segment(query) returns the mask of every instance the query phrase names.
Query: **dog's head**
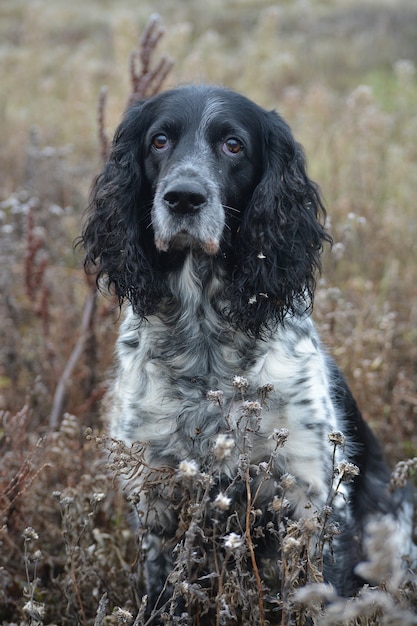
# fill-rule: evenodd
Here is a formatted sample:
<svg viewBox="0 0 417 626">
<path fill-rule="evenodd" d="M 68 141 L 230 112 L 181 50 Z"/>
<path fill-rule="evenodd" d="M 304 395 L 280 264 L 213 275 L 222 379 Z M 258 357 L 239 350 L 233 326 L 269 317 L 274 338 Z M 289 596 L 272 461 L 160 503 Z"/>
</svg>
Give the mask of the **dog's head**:
<svg viewBox="0 0 417 626">
<path fill-rule="evenodd" d="M 167 293 L 166 274 L 178 267 L 190 250 L 222 264 L 228 277 L 230 298 L 229 318 L 237 327 L 256 334 L 299 306 L 301 299 L 309 306 L 314 292 L 314 273 L 317 268 L 323 241 L 329 239 L 322 226 L 324 211 L 316 185 L 307 177 L 302 149 L 294 140 L 289 127 L 277 113 L 266 111 L 241 95 L 219 87 L 189 86 L 168 91 L 129 107 L 114 137 L 108 161 L 93 187 L 89 215 L 82 238 L 86 253 L 86 267 L 107 278 L 108 286 L 113 287 L 120 300 L 127 298 L 138 315 L 143 317 L 157 310 L 159 300 Z"/>
</svg>

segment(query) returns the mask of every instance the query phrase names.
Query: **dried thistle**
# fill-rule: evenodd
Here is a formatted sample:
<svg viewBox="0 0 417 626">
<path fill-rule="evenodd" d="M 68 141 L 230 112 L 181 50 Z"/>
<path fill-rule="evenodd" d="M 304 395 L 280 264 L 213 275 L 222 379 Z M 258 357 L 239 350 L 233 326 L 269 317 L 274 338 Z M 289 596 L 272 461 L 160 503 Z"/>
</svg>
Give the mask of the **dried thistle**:
<svg viewBox="0 0 417 626">
<path fill-rule="evenodd" d="M 222 409 L 223 405 L 224 392 L 219 390 L 211 390 L 207 392 L 207 399 L 214 404 L 220 406 Z"/>
<path fill-rule="evenodd" d="M 130 624 L 133 622 L 134 618 L 131 612 L 125 609 L 119 608 L 121 607 L 117 607 L 113 610 L 113 614 L 117 620 L 118 625 L 119 624 Z"/>
<path fill-rule="evenodd" d="M 23 535 L 25 542 L 35 541 L 35 540 L 39 539 L 39 535 L 36 532 L 32 527 L 27 527 L 24 532 Z"/>
<path fill-rule="evenodd" d="M 281 488 L 283 492 L 293 489 L 296 485 L 296 479 L 292 474 L 286 473 L 281 476 L 279 483 L 280 487 Z"/>
<path fill-rule="evenodd" d="M 339 431 L 333 431 L 335 432 L 330 432 L 328 435 L 328 439 L 330 443 L 332 443 L 335 447 L 339 447 L 343 448 L 345 444 L 345 436 Z"/>
<path fill-rule="evenodd" d="M 233 449 L 235 445 L 235 442 L 233 438 L 226 434 L 221 433 L 217 436 L 214 447 L 213 452 L 215 456 L 218 460 L 223 460 L 228 458 L 231 456 Z"/>
<path fill-rule="evenodd" d="M 188 478 L 189 477 L 196 477 L 199 471 L 199 467 L 196 461 L 192 460 L 190 461 L 184 460 L 180 462 L 178 468 L 178 472 L 179 476 Z"/>
<path fill-rule="evenodd" d="M 246 401 L 242 403 L 242 408 L 245 413 L 245 414 L 257 417 L 259 417 L 261 413 L 262 409 L 262 408 L 261 404 L 257 401 Z"/>
<path fill-rule="evenodd" d="M 268 397 L 274 390 L 274 386 L 271 384 L 267 384 L 260 387 L 257 390 L 257 394 L 259 397 L 262 405 L 266 404 L 268 399 Z"/>
<path fill-rule="evenodd" d="M 216 497 L 213 503 L 214 507 L 219 509 L 220 510 L 225 511 L 229 509 L 230 507 L 231 502 L 231 498 L 227 497 L 223 492 L 220 492 Z"/>
<path fill-rule="evenodd" d="M 341 482 L 349 483 L 358 475 L 360 471 L 358 467 L 352 463 L 351 463 L 346 460 L 342 460 L 337 464 L 335 471 L 339 478 L 339 486 Z"/>
<path fill-rule="evenodd" d="M 130 60 L 131 95 L 129 104 L 137 100 L 153 96 L 159 92 L 163 82 L 168 74 L 171 70 L 174 64 L 173 60 L 165 56 L 161 57 L 152 68 L 152 61 L 157 45 L 164 33 L 164 29 L 161 25 L 161 17 L 157 14 L 153 14 L 150 19 L 141 38 L 139 49 L 132 51 Z"/>
<path fill-rule="evenodd" d="M 224 537 L 224 543 L 225 547 L 229 550 L 234 551 L 240 548 L 244 545 L 244 541 L 241 535 L 233 532 Z"/>
<path fill-rule="evenodd" d="M 406 461 L 401 461 L 397 463 L 391 475 L 390 485 L 390 489 L 393 491 L 399 488 L 403 488 L 406 486 L 407 482 L 417 471 L 417 456 Z"/>
<path fill-rule="evenodd" d="M 241 376 L 234 376 L 233 381 L 233 387 L 241 393 L 242 395 L 247 391 L 249 384 L 247 379 Z"/>
<path fill-rule="evenodd" d="M 269 438 L 273 439 L 276 443 L 276 447 L 279 448 L 284 446 L 288 438 L 289 434 L 289 430 L 285 428 L 281 428 L 283 429 L 274 429 L 272 433 Z"/>
<path fill-rule="evenodd" d="M 153 59 L 158 43 L 164 34 L 164 30 L 161 24 L 161 17 L 157 14 L 152 14 L 140 40 L 139 47 L 131 52 L 129 63 L 129 70 L 131 90 L 127 105 L 129 106 L 136 101 L 156 95 L 160 90 L 164 81 L 174 65 L 174 61 L 163 54 L 154 64 Z M 97 107 L 97 124 L 101 160 L 104 164 L 108 159 L 109 141 L 105 126 L 105 115 L 107 100 L 107 88 L 103 86 L 100 90 Z"/>
</svg>

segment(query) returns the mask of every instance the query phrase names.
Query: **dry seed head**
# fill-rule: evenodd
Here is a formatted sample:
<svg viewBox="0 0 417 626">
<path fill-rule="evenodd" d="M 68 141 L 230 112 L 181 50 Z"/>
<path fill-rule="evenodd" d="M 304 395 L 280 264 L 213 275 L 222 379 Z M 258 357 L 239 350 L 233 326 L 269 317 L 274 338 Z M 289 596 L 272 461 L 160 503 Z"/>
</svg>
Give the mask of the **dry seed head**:
<svg viewBox="0 0 417 626">
<path fill-rule="evenodd" d="M 257 401 L 244 401 L 242 405 L 243 408 L 246 413 L 252 415 L 259 416 L 261 412 L 262 408 L 261 404 Z"/>
<path fill-rule="evenodd" d="M 40 550 L 36 550 L 33 554 L 30 555 L 30 561 L 35 562 L 40 561 L 42 558 L 42 553 Z"/>
<path fill-rule="evenodd" d="M 242 536 L 233 532 L 224 537 L 224 543 L 225 547 L 231 550 L 235 550 L 239 548 L 243 545 L 243 541 Z"/>
<path fill-rule="evenodd" d="M 80 429 L 78 419 L 73 415 L 69 413 L 65 413 L 62 420 L 59 430 L 61 433 L 71 439 L 78 437 Z"/>
<path fill-rule="evenodd" d="M 70 496 L 63 496 L 59 501 L 61 506 L 69 506 L 73 505 L 74 501 L 74 498 Z"/>
<path fill-rule="evenodd" d="M 23 611 L 28 615 L 33 623 L 42 623 L 45 615 L 45 604 L 37 602 L 30 600 L 23 606 Z"/>
<path fill-rule="evenodd" d="M 241 392 L 245 392 L 247 389 L 249 384 L 247 379 L 243 377 L 239 376 L 235 376 L 233 379 L 233 386 L 238 390 Z"/>
<path fill-rule="evenodd" d="M 282 447 L 286 442 L 288 438 L 289 434 L 289 430 L 285 428 L 281 428 L 283 429 L 274 429 L 272 433 L 269 437 L 269 438 L 274 440 L 275 441 L 276 441 L 278 447 Z"/>
<path fill-rule="evenodd" d="M 25 541 L 30 541 L 39 539 L 39 535 L 36 532 L 32 527 L 28 527 L 24 530 L 23 535 Z"/>
<path fill-rule="evenodd" d="M 293 489 L 296 485 L 296 479 L 293 475 L 289 473 L 285 473 L 281 478 L 279 484 L 282 490 L 289 490 Z"/>
<path fill-rule="evenodd" d="M 222 460 L 230 457 L 234 446 L 235 442 L 233 438 L 225 434 L 222 433 L 217 436 L 215 443 L 213 452 L 217 459 Z"/>
<path fill-rule="evenodd" d="M 206 396 L 208 400 L 214 403 L 214 404 L 218 404 L 222 405 L 223 400 L 224 392 L 220 390 L 211 390 L 209 391 L 208 391 Z"/>
<path fill-rule="evenodd" d="M 329 442 L 338 447 L 343 447 L 345 444 L 345 436 L 339 431 L 333 431 L 328 434 L 328 436 Z"/>
<path fill-rule="evenodd" d="M 392 490 L 405 487 L 409 478 L 417 469 L 417 456 L 406 461 L 401 461 L 397 463 L 391 475 L 390 488 Z"/>
<path fill-rule="evenodd" d="M 274 497 L 269 508 L 269 510 L 270 510 L 275 513 L 279 513 L 284 510 L 288 508 L 289 504 L 290 504 L 288 499 L 278 496 L 274 496 Z"/>
<path fill-rule="evenodd" d="M 193 477 L 197 475 L 199 471 L 199 467 L 196 461 L 192 460 L 190 461 L 184 460 L 180 462 L 178 470 L 180 475 L 186 477 Z"/>
<path fill-rule="evenodd" d="M 91 497 L 90 498 L 91 503 L 94 504 L 101 502 L 105 499 L 106 495 L 105 493 L 101 492 L 96 492 L 98 493 L 93 493 Z"/>
<path fill-rule="evenodd" d="M 282 549 L 283 553 L 287 556 L 294 555 L 298 555 L 301 546 L 301 542 L 297 539 L 288 536 L 283 539 L 282 545 Z"/>
<path fill-rule="evenodd" d="M 262 386 L 257 389 L 257 394 L 262 397 L 260 398 L 265 398 L 271 393 L 274 391 L 274 387 L 273 385 L 268 383 Z"/>
<path fill-rule="evenodd" d="M 308 536 L 309 536 L 318 530 L 318 521 L 315 516 L 308 516 L 301 518 L 299 521 L 299 526 L 300 530 Z"/>
<path fill-rule="evenodd" d="M 216 497 L 213 504 L 217 508 L 224 511 L 229 509 L 231 503 L 231 499 L 221 492 L 216 496 Z"/>
<path fill-rule="evenodd" d="M 133 619 L 133 615 L 127 610 L 118 607 L 114 609 L 113 614 L 117 619 L 119 624 L 128 624 L 132 623 Z"/>
<path fill-rule="evenodd" d="M 346 460 L 341 460 L 338 464 L 336 468 L 336 472 L 340 477 L 343 482 L 348 482 L 352 481 L 354 477 L 358 475 L 360 471 L 358 467 L 351 463 Z"/>
</svg>

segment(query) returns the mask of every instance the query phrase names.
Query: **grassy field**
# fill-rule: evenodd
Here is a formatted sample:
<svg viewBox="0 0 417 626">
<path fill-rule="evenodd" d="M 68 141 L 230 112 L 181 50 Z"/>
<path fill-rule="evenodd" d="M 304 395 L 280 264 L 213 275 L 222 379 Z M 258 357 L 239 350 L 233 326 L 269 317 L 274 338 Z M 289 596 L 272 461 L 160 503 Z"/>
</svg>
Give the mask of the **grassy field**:
<svg viewBox="0 0 417 626">
<path fill-rule="evenodd" d="M 0 624 L 129 624 L 121 609 L 138 615 L 130 575 L 136 545 L 125 519 L 125 505 L 106 475 L 105 442 L 96 440 L 102 426 L 98 409 L 117 331 L 118 312 L 109 298 L 95 299 L 71 244 L 78 234 L 92 178 L 101 165 L 96 106 L 102 85 L 108 88 L 105 125 L 110 137 L 130 96 L 129 57 L 152 13 L 159 12 L 166 30 L 157 50 L 176 61 L 163 86 L 194 81 L 224 84 L 240 91 L 266 108 L 276 108 L 287 120 L 307 152 L 310 176 L 321 185 L 335 247 L 326 252 L 314 313 L 325 342 L 346 375 L 367 420 L 379 435 L 390 463 L 417 456 L 417 39 L 417 7 L 414 0 L 318 0 L 270 2 L 263 0 L 122 0 L 116 3 L 109 0 L 1 0 L 0 11 L 0 439 Z M 417 598 L 415 581 L 401 588 L 370 604 L 337 615 L 329 624 L 383 624 L 387 623 L 410 624 Z M 302 624 L 294 614 L 288 614 L 282 624 Z M 310 609 L 315 624 L 325 624 L 324 616 Z M 95 434 L 86 438 L 87 427 Z"/>
</svg>

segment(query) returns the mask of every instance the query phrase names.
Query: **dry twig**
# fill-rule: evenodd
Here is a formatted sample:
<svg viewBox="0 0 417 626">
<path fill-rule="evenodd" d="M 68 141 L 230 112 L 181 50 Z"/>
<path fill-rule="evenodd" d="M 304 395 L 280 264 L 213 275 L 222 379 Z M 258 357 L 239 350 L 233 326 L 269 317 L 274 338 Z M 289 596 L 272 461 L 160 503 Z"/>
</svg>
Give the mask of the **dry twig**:
<svg viewBox="0 0 417 626">
<path fill-rule="evenodd" d="M 174 65 L 174 60 L 163 54 L 153 65 L 153 59 L 158 44 L 165 32 L 161 24 L 161 17 L 157 14 L 152 14 L 140 40 L 139 47 L 131 52 L 129 63 L 129 71 L 131 90 L 127 105 L 130 105 L 136 101 L 156 95 L 160 90 L 164 81 Z M 105 163 L 108 155 L 109 142 L 105 127 L 105 110 L 107 99 L 107 87 L 101 87 L 98 103 L 98 135 L 102 162 Z"/>
<path fill-rule="evenodd" d="M 97 118 L 98 130 L 98 135 L 100 147 L 101 159 L 103 164 L 106 162 L 108 153 L 109 141 L 108 136 L 105 129 L 105 110 L 107 99 L 107 89 L 104 85 L 100 90 L 98 104 Z"/>
<path fill-rule="evenodd" d="M 259 607 L 259 613 L 260 611 L 259 619 L 260 626 L 264 626 L 265 622 L 264 608 L 262 584 L 256 560 L 255 553 L 251 533 L 250 521 L 252 508 L 250 482 L 249 465 L 246 470 L 246 488 L 247 502 L 245 526 L 246 526 L 246 538 L 252 565 L 257 587 Z"/>
<path fill-rule="evenodd" d="M 94 284 L 90 289 L 85 303 L 81 325 L 81 332 L 64 369 L 58 382 L 54 396 L 49 422 L 50 429 L 54 429 L 58 426 L 63 407 L 67 386 L 76 365 L 84 352 L 85 346 L 90 335 L 92 321 L 94 317 L 96 308 L 96 300 L 97 294 Z"/>
<path fill-rule="evenodd" d="M 161 56 L 152 68 L 152 61 L 157 46 L 164 33 L 164 29 L 161 25 L 161 19 L 159 15 L 153 13 L 141 38 L 139 49 L 132 51 L 130 59 L 130 65 L 131 93 L 129 104 L 137 100 L 155 95 L 159 92 L 163 82 L 174 65 L 174 61 L 165 55 Z"/>
</svg>

